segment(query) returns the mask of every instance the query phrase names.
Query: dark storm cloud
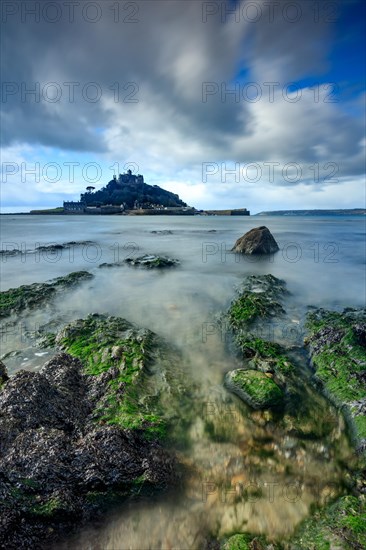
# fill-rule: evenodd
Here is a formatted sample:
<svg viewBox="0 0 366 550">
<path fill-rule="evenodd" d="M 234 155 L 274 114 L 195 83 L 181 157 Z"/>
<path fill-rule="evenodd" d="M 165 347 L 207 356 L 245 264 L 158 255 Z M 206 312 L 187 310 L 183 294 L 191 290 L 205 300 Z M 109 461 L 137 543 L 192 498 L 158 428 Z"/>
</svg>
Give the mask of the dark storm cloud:
<svg viewBox="0 0 366 550">
<path fill-rule="evenodd" d="M 18 24 L 24 4 L 29 7 L 33 2 L 17 2 L 20 11 L 13 16 L 9 15 L 4 25 L 3 48 L 3 109 L 4 113 L 3 146 L 16 141 L 37 142 L 69 149 L 101 150 L 100 136 L 93 135 L 92 128 L 112 124 L 102 107 L 102 98 L 115 98 L 113 85 L 117 81 L 122 91 L 118 100 L 123 103 L 127 93 L 123 93 L 123 86 L 134 82 L 139 89 L 138 101 L 149 101 L 147 88 L 160 96 L 162 109 L 171 106 L 186 120 L 186 125 L 197 134 L 214 139 L 214 131 L 233 134 L 243 130 L 235 103 L 223 103 L 218 94 L 205 105 L 202 101 L 202 82 L 230 81 L 235 70 L 236 54 L 242 29 L 235 29 L 228 38 L 219 19 L 213 26 L 203 26 L 201 3 L 181 2 L 131 2 L 138 7 L 137 23 L 115 22 L 110 2 L 97 3 L 102 8 L 102 18 L 94 24 L 84 20 L 79 10 L 75 8 L 75 22 L 68 21 L 64 3 L 60 1 L 64 17 L 57 23 L 49 23 L 42 15 L 37 23 L 31 14 L 24 13 L 25 22 Z M 103 96 L 99 101 L 91 102 L 82 89 L 90 82 L 95 82 Z M 60 101 L 54 103 L 45 99 L 43 90 L 53 92 L 48 84 L 52 81 L 59 85 L 62 95 Z M 71 103 L 69 89 L 65 82 L 80 83 L 75 89 L 75 100 Z M 37 97 L 24 91 L 34 89 L 37 82 L 41 86 Z M 126 14 L 121 11 L 120 18 Z"/>
<path fill-rule="evenodd" d="M 3 25 L 3 80 L 10 85 L 7 99 L 2 104 L 2 146 L 18 143 L 39 144 L 77 151 L 109 152 L 117 158 L 121 151 L 126 151 L 154 158 L 169 157 L 170 168 L 175 165 L 179 168 L 198 162 L 225 159 L 244 161 L 274 160 L 294 162 L 335 161 L 341 163 L 343 171 L 354 174 L 362 170 L 362 153 L 358 148 L 363 135 L 361 122 L 343 112 L 340 105 L 324 103 L 324 98 L 317 104 L 308 95 L 295 104 L 277 100 L 270 104 L 266 96 L 256 104 L 221 93 L 224 86 L 230 91 L 237 75 L 244 71 L 247 81 L 255 81 L 265 91 L 264 82 L 278 82 L 280 88 L 293 80 L 320 75 L 328 66 L 327 56 L 335 36 L 334 17 L 342 15 L 330 13 L 325 3 L 319 2 L 319 14 L 314 13 L 314 2 L 256 1 L 259 18 L 244 9 L 251 3 L 183 1 L 95 2 L 102 12 L 95 23 L 90 22 L 94 15 L 92 7 L 82 13 L 88 2 L 76 2 L 73 22 L 65 2 L 58 0 L 62 15 L 58 22 L 51 23 L 52 11 L 35 23 L 33 15 L 22 15 L 22 9 L 38 2 L 4 2 L 19 7 L 17 14 L 9 15 Z M 21 86 L 32 88 L 38 82 L 41 90 L 53 91 L 47 84 L 55 82 L 63 94 L 58 102 L 47 100 L 41 95 L 38 104 L 31 95 L 22 95 Z M 93 82 L 102 95 L 93 102 L 93 87 L 84 88 Z M 204 85 L 211 85 L 212 94 L 204 99 L 202 92 Z M 65 83 L 75 83 L 73 100 Z M 128 103 L 128 93 L 133 92 L 137 103 Z M 236 5 L 238 11 L 233 15 L 228 11 Z M 116 82 L 119 88 L 119 96 L 116 102 Z M 223 4 L 228 13 L 222 11 Z"/>
</svg>

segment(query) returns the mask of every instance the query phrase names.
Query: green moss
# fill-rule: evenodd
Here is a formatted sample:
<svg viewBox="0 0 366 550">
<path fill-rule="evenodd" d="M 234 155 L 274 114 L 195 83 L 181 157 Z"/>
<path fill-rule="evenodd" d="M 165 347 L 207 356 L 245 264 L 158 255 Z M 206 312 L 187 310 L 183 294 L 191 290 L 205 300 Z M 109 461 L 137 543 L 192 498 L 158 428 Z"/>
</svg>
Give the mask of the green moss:
<svg viewBox="0 0 366 550">
<path fill-rule="evenodd" d="M 360 415 L 353 418 L 354 422 L 357 432 L 358 436 L 362 439 L 366 439 L 366 416 L 362 415 Z"/>
<path fill-rule="evenodd" d="M 284 354 L 281 346 L 276 343 L 266 341 L 260 338 L 253 338 L 243 335 L 239 335 L 236 340 L 236 343 L 243 353 L 245 357 L 259 357 L 263 359 L 274 359 L 274 368 L 283 374 L 286 375 L 294 372 L 294 367 Z"/>
<path fill-rule="evenodd" d="M 316 370 L 316 375 L 318 379 L 322 381 L 329 392 L 341 402 L 360 399 L 366 396 L 365 387 L 356 374 L 363 375 L 366 365 L 362 365 L 361 361 L 366 359 L 364 350 L 352 349 L 348 354 L 342 342 L 332 346 L 326 346 L 323 351 L 313 356 L 313 364 Z"/>
<path fill-rule="evenodd" d="M 357 408 L 352 404 L 357 401 L 362 402 L 366 397 L 365 381 L 366 377 L 366 355 L 364 346 L 366 315 L 366 310 L 346 310 L 342 313 L 320 309 L 308 314 L 306 326 L 309 332 L 309 337 L 305 340 L 311 345 L 312 355 L 312 363 L 315 370 L 316 377 L 322 384 L 328 396 L 339 406 L 346 406 L 348 419 L 353 417 L 352 428 L 356 441 L 366 437 L 366 421 L 364 416 L 356 416 Z"/>
<path fill-rule="evenodd" d="M 259 318 L 267 318 L 272 316 L 275 314 L 284 314 L 284 310 L 280 303 L 272 300 L 264 293 L 255 293 L 248 291 L 244 291 L 237 299 L 232 302 L 228 314 L 228 318 L 230 327 L 235 330 L 243 329 L 251 325 Z"/>
<path fill-rule="evenodd" d="M 222 550 L 250 550 L 250 546 L 249 545 L 251 541 L 251 537 L 248 535 L 242 534 L 238 534 L 232 536 L 226 541 L 222 547 Z"/>
<path fill-rule="evenodd" d="M 269 542 L 266 537 L 262 535 L 258 536 L 249 534 L 236 534 L 227 539 L 221 547 L 222 550 L 266 550 L 270 548 L 272 550 L 283 550 L 283 546 L 279 543 L 275 542 Z"/>
<path fill-rule="evenodd" d="M 52 498 L 44 503 L 40 504 L 34 504 L 30 510 L 34 514 L 40 516 L 47 517 L 51 517 L 63 510 L 64 510 L 64 506 L 61 500 L 57 498 Z"/>
<path fill-rule="evenodd" d="M 10 314 L 14 310 L 20 310 L 27 307 L 31 308 L 35 306 L 39 303 L 43 303 L 47 300 L 51 298 L 56 291 L 55 287 L 49 287 L 45 286 L 40 294 L 40 286 L 36 283 L 32 285 L 24 285 L 15 289 L 10 289 L 0 293 L 0 316 L 5 316 Z"/>
<path fill-rule="evenodd" d="M 40 339 L 39 338 L 38 345 L 42 348 L 51 348 L 55 347 L 56 343 L 55 342 L 56 335 L 54 333 L 48 332 L 44 334 L 43 334 Z"/>
<path fill-rule="evenodd" d="M 7 290 L 0 293 L 0 317 L 4 317 L 14 313 L 19 312 L 26 308 L 31 309 L 40 307 L 55 297 L 57 291 L 74 285 L 83 280 L 93 278 L 91 274 L 85 271 L 71 273 L 65 276 L 54 279 L 45 283 L 34 283 L 30 285 L 23 285 L 17 288 Z"/>
<path fill-rule="evenodd" d="M 264 408 L 276 406 L 280 403 L 284 396 L 281 388 L 272 380 L 273 379 L 260 371 L 239 369 L 231 373 L 231 380 L 233 384 L 233 390 L 240 395 L 243 394 L 243 396 L 250 405 L 256 408 Z"/>
<path fill-rule="evenodd" d="M 338 312 L 325 310 L 320 308 L 315 311 L 312 311 L 307 314 L 306 327 L 310 333 L 316 333 L 321 329 L 330 326 L 339 329 L 347 328 L 349 326 L 349 322 L 347 320 L 342 314 Z"/>
<path fill-rule="evenodd" d="M 166 424 L 151 402 L 142 402 L 140 395 L 143 395 L 143 387 L 146 376 L 146 368 L 150 362 L 150 353 L 153 346 L 151 333 L 147 331 L 134 332 L 126 321 L 118 318 L 91 315 L 85 320 L 74 322 L 64 331 L 64 336 L 56 338 L 58 345 L 70 354 L 80 359 L 84 365 L 85 373 L 92 376 L 98 376 L 114 367 L 118 370 L 113 374 L 113 378 L 108 382 L 108 390 L 98 404 L 95 411 L 95 418 L 100 422 L 119 426 L 125 429 L 144 429 L 148 438 L 155 437 L 161 438 L 165 436 L 166 430 Z"/>
<path fill-rule="evenodd" d="M 297 532 L 290 542 L 290 548 L 312 550 L 326 550 L 337 547 L 347 550 L 362 548 L 366 548 L 366 517 L 365 496 L 356 497 L 348 495 L 340 498 L 333 504 L 315 513 L 313 517 L 306 520 L 298 528 Z"/>
<path fill-rule="evenodd" d="M 280 302 L 283 296 L 287 293 L 286 286 L 284 282 L 269 274 L 261 276 L 250 276 L 246 278 L 238 292 L 238 298 L 233 301 L 227 314 L 227 318 L 230 328 L 235 332 L 239 330 L 244 330 L 250 326 L 258 319 L 263 319 L 271 317 L 275 315 L 283 315 L 285 312 Z"/>
</svg>

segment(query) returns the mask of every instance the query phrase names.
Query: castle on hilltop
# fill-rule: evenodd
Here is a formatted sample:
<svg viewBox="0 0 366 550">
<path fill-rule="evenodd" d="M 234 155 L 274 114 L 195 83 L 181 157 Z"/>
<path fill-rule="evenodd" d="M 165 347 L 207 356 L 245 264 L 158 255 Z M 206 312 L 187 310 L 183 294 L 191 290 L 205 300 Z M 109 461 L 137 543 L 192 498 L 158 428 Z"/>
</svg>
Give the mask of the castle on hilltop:
<svg viewBox="0 0 366 550">
<path fill-rule="evenodd" d="M 129 169 L 127 173 L 119 174 L 118 179 L 116 175 L 114 175 L 112 180 L 109 182 L 108 186 L 111 192 L 114 190 L 126 185 L 136 187 L 144 184 L 144 178 L 142 174 L 133 175 L 131 170 Z M 87 205 L 84 194 L 81 194 L 80 201 L 64 201 L 63 204 L 64 211 L 72 213 L 81 213 L 86 211 Z M 90 193 L 93 187 L 86 188 Z"/>
<path fill-rule="evenodd" d="M 126 174 L 119 174 L 118 181 L 116 175 L 113 176 L 113 180 L 121 185 L 124 184 L 137 185 L 142 184 L 144 183 L 144 179 L 143 175 L 138 174 L 137 176 L 132 174 L 132 171 L 129 169 Z"/>
<path fill-rule="evenodd" d="M 192 215 L 212 215 L 249 216 L 250 212 L 245 208 L 240 209 L 203 211 L 189 206 L 179 198 L 179 195 L 164 189 L 157 185 L 152 185 L 145 183 L 143 174 L 134 175 L 129 168 L 126 173 L 116 175 L 104 186 L 96 191 L 93 185 L 87 186 L 85 192 L 80 194 L 80 201 L 64 201 L 63 209 L 66 214 L 143 214 Z"/>
</svg>

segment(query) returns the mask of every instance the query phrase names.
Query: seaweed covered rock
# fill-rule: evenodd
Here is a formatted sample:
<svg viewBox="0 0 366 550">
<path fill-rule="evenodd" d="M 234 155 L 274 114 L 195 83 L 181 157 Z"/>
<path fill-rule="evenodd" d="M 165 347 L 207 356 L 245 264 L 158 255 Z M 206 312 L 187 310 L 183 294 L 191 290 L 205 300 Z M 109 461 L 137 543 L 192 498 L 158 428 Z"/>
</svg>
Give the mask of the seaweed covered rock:
<svg viewBox="0 0 366 550">
<path fill-rule="evenodd" d="M 23 285 L 17 288 L 7 290 L 0 293 L 0 318 L 8 316 L 12 314 L 17 314 L 27 309 L 34 309 L 39 308 L 55 298 L 61 290 L 74 286 L 83 281 L 92 279 L 93 275 L 86 271 L 80 271 L 78 272 L 73 272 L 65 276 L 59 277 L 44 283 L 35 283 L 28 285 Z"/>
<path fill-rule="evenodd" d="M 141 267 L 146 268 L 162 268 L 173 267 L 179 265 L 179 260 L 167 257 L 154 255 L 145 255 L 140 257 L 134 258 L 128 258 L 124 260 L 128 265 Z"/>
<path fill-rule="evenodd" d="M 281 303 L 283 299 L 288 293 L 285 282 L 277 278 L 270 274 L 258 276 L 248 276 L 237 291 L 238 297 L 234 299 L 225 318 L 229 326 L 236 334 L 243 330 L 246 333 L 249 327 L 254 324 L 256 320 L 270 318 L 279 315 L 283 315 L 285 311 Z"/>
<path fill-rule="evenodd" d="M 276 407 L 280 405 L 284 398 L 284 394 L 280 387 L 273 381 L 271 374 L 261 372 L 254 370 L 237 369 L 227 373 L 225 380 L 225 384 L 227 388 L 236 394 L 254 409 L 260 409 Z"/>
<path fill-rule="evenodd" d="M 348 550 L 361 549 L 366 547 L 366 503 L 364 495 L 347 495 L 340 498 L 334 503 L 323 509 L 317 511 L 313 516 L 301 523 L 295 534 L 284 548 L 291 550 L 307 550 L 312 549 L 320 550 L 341 549 Z"/>
<path fill-rule="evenodd" d="M 237 395 L 254 409 L 276 409 L 276 423 L 291 437 L 314 440 L 337 433 L 339 422 L 332 406 L 323 400 L 304 378 L 305 354 L 296 349 L 286 348 L 273 340 L 274 332 L 270 330 L 264 330 L 265 324 L 278 317 L 284 318 L 286 313 L 283 307 L 283 300 L 288 293 L 285 282 L 271 275 L 247 277 L 238 290 L 238 297 L 232 302 L 227 314 L 223 317 L 226 327 L 229 327 L 232 339 L 228 339 L 229 344 L 242 364 L 242 368 L 227 374 L 225 380 L 225 387 Z M 232 376 L 236 373 L 245 372 L 245 387 L 233 383 Z M 274 400 L 266 400 L 266 394 L 257 383 L 259 379 L 263 382 L 263 389 L 272 389 Z M 258 390 L 260 399 L 256 402 L 248 392 L 248 377 L 250 378 L 252 391 Z M 258 412 L 253 414 L 257 422 L 267 422 Z M 267 332 L 272 336 L 270 341 L 258 336 Z M 268 411 L 264 410 L 263 415 L 267 415 Z"/>
<path fill-rule="evenodd" d="M 39 252 L 45 252 L 49 253 L 50 252 L 52 253 L 71 248 L 71 247 L 80 246 L 86 247 L 90 245 L 94 245 L 97 244 L 93 241 L 85 240 L 87 241 L 71 241 L 60 244 L 56 243 L 52 244 L 48 244 L 37 246 L 35 250 Z"/>
<path fill-rule="evenodd" d="M 65 528 L 69 529 L 97 515 L 106 508 L 106 503 L 119 500 L 144 488 L 150 491 L 163 488 L 175 481 L 174 458 L 161 446 L 160 439 L 164 431 L 165 422 L 158 407 L 159 393 L 167 389 L 169 380 L 168 365 L 177 364 L 177 358 L 154 333 L 135 327 L 123 319 L 94 315 L 71 323 L 56 336 L 57 345 L 70 353 L 59 353 L 38 372 L 20 371 L 7 381 L 0 393 L 0 493 L 3 497 L 0 506 L 0 547 L 36 548 L 47 537 L 52 539 Z"/>
<path fill-rule="evenodd" d="M 142 428 L 153 434 L 160 434 L 165 428 L 162 420 L 147 403 L 147 392 L 151 401 L 156 401 L 156 395 L 173 388 L 171 364 L 175 364 L 179 373 L 179 360 L 170 347 L 154 333 L 146 329 L 140 329 L 124 319 L 102 315 L 93 314 L 84 319 L 77 320 L 69 324 L 58 333 L 55 340 L 56 347 L 80 359 L 83 363 L 86 373 L 92 376 L 104 376 L 108 381 L 107 387 L 96 410 L 103 421 L 126 428 Z"/>
<path fill-rule="evenodd" d="M 261 255 L 274 253 L 278 251 L 279 249 L 278 245 L 268 228 L 264 226 L 262 226 L 252 229 L 237 240 L 231 251 L 250 255 L 255 254 L 259 254 Z"/>
<path fill-rule="evenodd" d="M 232 536 L 221 546 L 222 550 L 250 550 L 250 548 L 251 538 L 248 536 L 244 534 L 237 534 Z"/>
<path fill-rule="evenodd" d="M 275 543 L 268 542 L 264 536 L 256 536 L 248 534 L 235 534 L 228 538 L 221 546 L 221 550 L 283 550 L 283 546 Z"/>
<path fill-rule="evenodd" d="M 308 313 L 307 320 L 307 328 L 309 332 L 306 342 L 309 346 L 316 379 L 320 381 L 328 397 L 345 412 L 346 416 L 351 420 L 351 425 L 355 441 L 360 451 L 366 451 L 366 354 L 365 350 L 366 338 L 366 309 L 348 309 L 342 312 L 328 311 L 323 309 L 319 309 Z"/>
</svg>

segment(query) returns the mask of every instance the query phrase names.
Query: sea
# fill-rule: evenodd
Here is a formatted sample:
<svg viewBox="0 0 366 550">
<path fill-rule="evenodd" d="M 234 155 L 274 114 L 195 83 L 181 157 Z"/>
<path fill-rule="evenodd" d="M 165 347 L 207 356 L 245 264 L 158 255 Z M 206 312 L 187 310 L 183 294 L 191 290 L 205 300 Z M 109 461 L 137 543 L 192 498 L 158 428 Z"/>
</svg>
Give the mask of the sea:
<svg viewBox="0 0 366 550">
<path fill-rule="evenodd" d="M 26 335 L 51 321 L 65 323 L 97 312 L 122 317 L 138 325 L 152 330 L 180 349 L 191 367 L 186 379 L 195 378 L 192 406 L 196 412 L 196 419 L 187 429 L 188 446 L 177 449 L 179 460 L 189 472 L 180 487 L 158 495 L 137 497 L 115 509 L 101 522 L 86 527 L 59 545 L 58 549 L 107 549 L 114 550 L 197 549 L 236 532 L 262 533 L 275 539 L 290 535 L 314 504 L 321 504 L 344 487 L 345 466 L 352 452 L 343 418 L 332 409 L 338 420 L 334 434 L 324 441 L 306 443 L 300 450 L 291 438 L 273 429 L 271 447 L 267 449 L 266 428 L 253 424 L 249 414 L 237 398 L 228 396 L 222 384 L 225 373 L 235 367 L 235 358 L 227 351 L 225 330 L 216 320 L 229 306 L 237 288 L 246 276 L 270 273 L 286 282 L 289 291 L 286 320 L 273 327 L 277 340 L 288 345 L 301 345 L 305 335 L 304 321 L 308 308 L 317 307 L 337 310 L 365 306 L 366 291 L 365 250 L 366 217 L 358 216 L 249 216 L 111 216 L 8 215 L 0 217 L 2 250 L 19 249 L 21 254 L 1 256 L 1 291 L 22 285 L 46 281 L 75 271 L 86 270 L 95 275 L 92 279 L 66 291 L 51 305 L 20 320 L 3 324 L 1 335 L 1 357 L 11 374 L 23 369 L 37 371 L 52 355 L 52 351 L 40 350 L 30 345 Z M 279 245 L 280 251 L 268 257 L 250 257 L 233 254 L 231 250 L 236 240 L 249 230 L 262 225 L 268 227 Z M 179 266 L 162 270 L 135 268 L 122 260 L 152 254 L 178 259 Z M 203 427 L 208 410 L 227 432 L 227 437 L 210 439 Z M 37 246 L 72 243 L 65 248 L 39 251 Z M 287 448 L 286 458 L 276 464 L 276 451 Z M 101 268 L 104 263 L 121 265 Z"/>
</svg>

